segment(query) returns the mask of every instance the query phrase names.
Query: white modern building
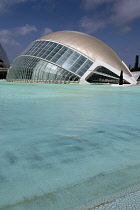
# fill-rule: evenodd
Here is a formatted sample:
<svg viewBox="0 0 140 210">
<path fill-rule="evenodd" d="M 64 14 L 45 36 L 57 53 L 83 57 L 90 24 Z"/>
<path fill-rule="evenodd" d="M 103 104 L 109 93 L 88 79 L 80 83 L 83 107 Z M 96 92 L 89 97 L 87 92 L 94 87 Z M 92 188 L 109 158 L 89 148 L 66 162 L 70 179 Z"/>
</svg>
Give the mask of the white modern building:
<svg viewBox="0 0 140 210">
<path fill-rule="evenodd" d="M 125 83 L 136 84 L 138 75 L 133 76 L 132 72 L 128 68 L 111 48 L 101 41 L 96 38 L 86 34 L 78 32 L 72 31 L 59 31 L 45 35 L 31 43 L 25 50 L 24 52 L 15 59 L 7 74 L 7 81 L 39 82 L 54 83 L 73 83 L 75 82 L 81 84 L 104 83 L 118 83 L 121 71 L 123 71 L 123 78 Z"/>
<path fill-rule="evenodd" d="M 5 79 L 7 74 L 7 71 L 10 66 L 8 58 L 6 53 L 1 44 L 0 45 L 0 80 L 3 79 Z"/>
<path fill-rule="evenodd" d="M 0 67 L 9 68 L 10 66 L 8 58 L 6 53 L 4 49 L 0 43 Z"/>
</svg>

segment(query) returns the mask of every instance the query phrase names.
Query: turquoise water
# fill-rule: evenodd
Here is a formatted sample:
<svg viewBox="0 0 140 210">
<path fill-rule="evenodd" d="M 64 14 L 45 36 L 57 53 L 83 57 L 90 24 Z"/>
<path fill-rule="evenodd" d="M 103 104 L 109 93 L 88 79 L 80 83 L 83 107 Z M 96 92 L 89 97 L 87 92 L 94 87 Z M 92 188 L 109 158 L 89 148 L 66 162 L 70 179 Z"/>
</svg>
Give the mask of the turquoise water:
<svg viewBox="0 0 140 210">
<path fill-rule="evenodd" d="M 114 87 L 102 85 L 79 85 L 12 83 L 1 81 L 0 84 L 0 207 L 10 209 L 46 209 L 50 210 L 61 209 L 71 209 L 103 196 L 118 192 L 130 186 L 140 183 L 140 132 L 140 87 Z"/>
</svg>

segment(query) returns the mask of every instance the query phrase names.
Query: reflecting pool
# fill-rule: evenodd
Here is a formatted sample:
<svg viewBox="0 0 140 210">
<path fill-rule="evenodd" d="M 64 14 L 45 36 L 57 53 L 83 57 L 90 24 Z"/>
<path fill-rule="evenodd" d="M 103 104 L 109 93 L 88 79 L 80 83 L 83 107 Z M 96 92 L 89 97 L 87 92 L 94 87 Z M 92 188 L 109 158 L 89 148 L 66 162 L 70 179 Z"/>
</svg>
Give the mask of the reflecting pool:
<svg viewBox="0 0 140 210">
<path fill-rule="evenodd" d="M 54 209 L 67 210 L 77 208 L 91 201 L 120 192 L 128 187 L 135 186 L 140 183 L 140 114 L 140 87 L 112 87 L 109 85 L 79 85 L 12 83 L 1 81 L 0 84 L 0 209 L 9 209 L 16 210 L 29 209 L 56 210 Z"/>
</svg>

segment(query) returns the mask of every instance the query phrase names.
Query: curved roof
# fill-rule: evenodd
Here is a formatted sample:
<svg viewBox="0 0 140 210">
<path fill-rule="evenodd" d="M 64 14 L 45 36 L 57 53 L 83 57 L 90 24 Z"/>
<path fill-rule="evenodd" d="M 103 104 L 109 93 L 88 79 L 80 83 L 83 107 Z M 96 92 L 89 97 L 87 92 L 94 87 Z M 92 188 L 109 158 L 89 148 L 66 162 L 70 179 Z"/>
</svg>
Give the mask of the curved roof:
<svg viewBox="0 0 140 210">
<path fill-rule="evenodd" d="M 42 39 L 47 40 L 52 40 L 61 43 L 65 45 L 73 48 L 76 50 L 77 50 L 90 58 L 94 61 L 97 59 L 99 59 L 108 64 L 119 70 L 123 70 L 127 75 L 131 76 L 131 74 L 114 51 L 108 46 L 104 43 L 96 38 L 84 33 L 73 31 L 57 31 L 59 32 L 55 32 L 47 34 L 39 38 L 38 40 Z"/>
<path fill-rule="evenodd" d="M 8 58 L 6 53 L 1 44 L 0 45 L 0 58 L 3 62 L 5 67 L 9 68 L 10 66 Z"/>
</svg>

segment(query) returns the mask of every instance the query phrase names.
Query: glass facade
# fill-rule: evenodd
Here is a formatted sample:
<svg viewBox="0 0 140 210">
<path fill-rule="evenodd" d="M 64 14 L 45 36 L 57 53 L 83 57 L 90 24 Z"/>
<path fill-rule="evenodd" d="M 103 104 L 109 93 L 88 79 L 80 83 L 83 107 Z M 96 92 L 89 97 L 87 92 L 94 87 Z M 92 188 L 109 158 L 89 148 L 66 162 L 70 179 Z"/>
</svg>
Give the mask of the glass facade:
<svg viewBox="0 0 140 210">
<path fill-rule="evenodd" d="M 21 80 L 29 82 L 31 81 L 36 82 L 42 81 L 45 82 L 59 82 L 57 81 L 72 82 L 79 81 L 79 80 L 83 75 L 90 67 L 93 63 L 93 62 L 84 56 L 77 52 L 69 48 L 58 43 L 57 43 L 50 41 L 39 40 L 30 44 L 20 56 L 16 58 L 12 66 L 9 70 L 7 77 L 8 82 L 9 81 L 13 80 Z"/>
<path fill-rule="evenodd" d="M 76 75 L 74 75 L 70 72 L 53 64 L 35 57 L 27 57 L 21 56 L 13 63 L 11 72 L 11 68 L 7 76 L 7 80 L 9 81 L 13 80 L 14 81 L 18 81 L 22 80 L 26 82 L 31 82 L 29 81 L 36 82 L 55 82 L 62 81 L 60 82 L 71 81 L 78 81 L 80 77 Z"/>
<path fill-rule="evenodd" d="M 94 62 L 92 61 L 78 52 L 61 44 L 52 41 L 38 40 L 31 43 L 20 56 L 16 58 L 13 64 L 9 70 L 7 76 L 7 81 L 15 81 L 32 82 L 67 83 L 75 82 L 79 82 L 80 79 L 91 66 Z M 104 67 L 101 67 L 93 71 L 95 72 L 87 79 L 87 82 L 92 83 L 119 83 L 119 76 Z"/>
</svg>

